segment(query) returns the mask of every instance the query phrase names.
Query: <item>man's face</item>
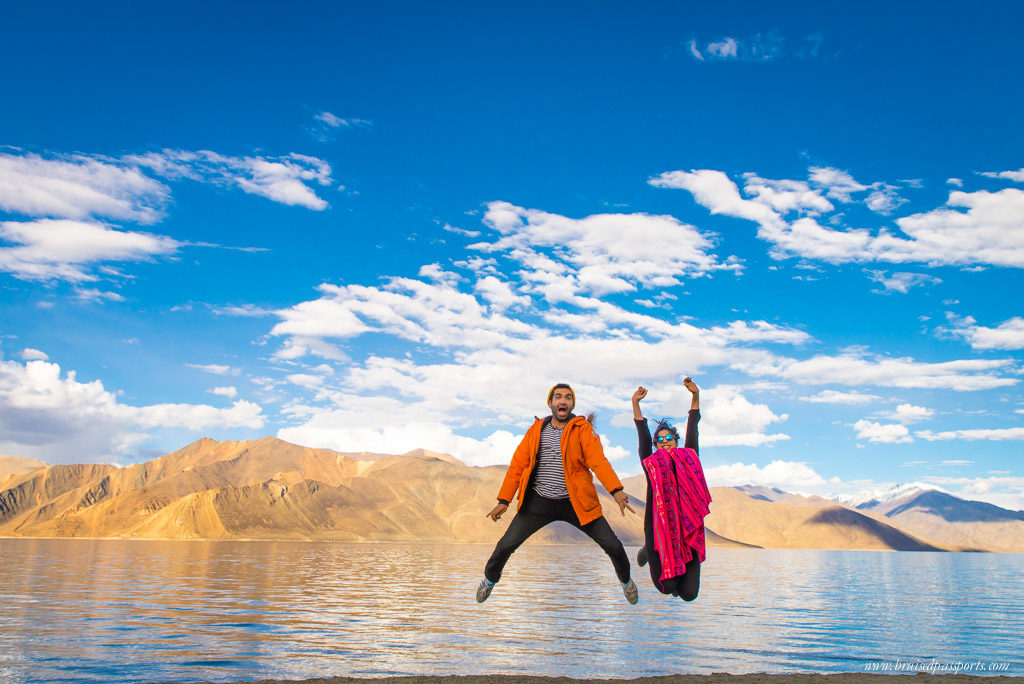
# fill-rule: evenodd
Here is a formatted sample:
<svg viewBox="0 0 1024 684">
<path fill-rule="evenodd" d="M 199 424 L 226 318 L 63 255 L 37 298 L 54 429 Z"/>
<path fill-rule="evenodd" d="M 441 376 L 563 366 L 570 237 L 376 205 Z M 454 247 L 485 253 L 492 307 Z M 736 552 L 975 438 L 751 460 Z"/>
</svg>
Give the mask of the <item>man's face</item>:
<svg viewBox="0 0 1024 684">
<path fill-rule="evenodd" d="M 574 404 L 574 399 L 571 390 L 564 388 L 559 388 L 554 391 L 549 406 L 555 419 L 562 421 L 566 420 L 571 412 Z"/>
</svg>

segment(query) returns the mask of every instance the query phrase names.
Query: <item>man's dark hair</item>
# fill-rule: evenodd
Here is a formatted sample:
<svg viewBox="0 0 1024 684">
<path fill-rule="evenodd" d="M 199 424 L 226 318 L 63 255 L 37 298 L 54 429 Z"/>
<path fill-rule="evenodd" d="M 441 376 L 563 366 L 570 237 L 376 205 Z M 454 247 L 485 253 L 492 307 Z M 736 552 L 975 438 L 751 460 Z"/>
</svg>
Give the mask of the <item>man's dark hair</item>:
<svg viewBox="0 0 1024 684">
<path fill-rule="evenodd" d="M 569 384 L 565 383 L 558 383 L 552 387 L 549 391 L 547 399 L 547 403 L 551 404 L 550 403 L 553 397 L 554 392 L 559 389 L 567 389 L 571 395 L 573 400 L 573 404 L 575 407 L 575 392 Z"/>
</svg>

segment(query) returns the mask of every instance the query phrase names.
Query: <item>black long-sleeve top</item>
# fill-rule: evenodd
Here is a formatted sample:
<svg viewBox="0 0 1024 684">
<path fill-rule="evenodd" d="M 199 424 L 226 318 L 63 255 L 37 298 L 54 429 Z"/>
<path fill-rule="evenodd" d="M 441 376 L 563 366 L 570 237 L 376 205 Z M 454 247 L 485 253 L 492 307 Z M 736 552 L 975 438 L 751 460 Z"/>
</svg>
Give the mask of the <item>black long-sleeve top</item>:
<svg viewBox="0 0 1024 684">
<path fill-rule="evenodd" d="M 638 454 L 641 461 L 652 454 L 652 437 L 646 418 L 635 421 L 638 434 Z M 653 550 L 653 524 L 652 520 L 653 490 L 645 468 L 644 472 L 647 480 L 646 502 L 644 522 L 645 541 L 649 550 Z M 698 423 L 700 419 L 700 409 L 691 409 L 688 414 L 684 445 L 685 448 L 690 448 L 699 453 L 698 446 Z"/>
</svg>

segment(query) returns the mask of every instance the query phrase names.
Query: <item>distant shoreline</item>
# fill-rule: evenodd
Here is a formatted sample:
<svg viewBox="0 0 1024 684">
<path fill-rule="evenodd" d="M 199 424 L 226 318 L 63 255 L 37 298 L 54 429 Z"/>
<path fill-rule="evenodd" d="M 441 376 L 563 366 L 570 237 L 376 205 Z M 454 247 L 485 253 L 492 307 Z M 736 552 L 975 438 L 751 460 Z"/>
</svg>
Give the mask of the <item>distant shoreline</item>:
<svg viewBox="0 0 1024 684">
<path fill-rule="evenodd" d="M 14 536 L 0 535 L 0 540 L 58 540 L 103 541 L 160 542 L 212 542 L 313 543 L 378 544 L 401 544 L 493 546 L 494 541 L 476 541 L 365 539 L 307 539 L 285 538 L 160 538 L 138 537 L 48 536 Z M 1014 555 L 1018 552 L 1005 552 L 969 549 L 902 549 L 880 548 L 833 548 L 811 547 L 762 547 L 750 545 L 716 545 L 708 543 L 708 548 L 723 549 L 737 549 L 759 551 L 848 551 L 890 553 L 989 553 L 1000 555 Z M 585 545 L 585 541 L 557 541 L 531 540 L 531 545 L 542 546 L 576 546 Z M 639 548 L 639 544 L 624 543 L 625 548 Z M 313 682 L 329 682 L 335 680 L 325 679 L 307 680 Z M 603 682 L 608 680 L 565 680 L 569 681 L 599 681 Z M 620 681 L 647 681 L 637 679 Z"/>
</svg>

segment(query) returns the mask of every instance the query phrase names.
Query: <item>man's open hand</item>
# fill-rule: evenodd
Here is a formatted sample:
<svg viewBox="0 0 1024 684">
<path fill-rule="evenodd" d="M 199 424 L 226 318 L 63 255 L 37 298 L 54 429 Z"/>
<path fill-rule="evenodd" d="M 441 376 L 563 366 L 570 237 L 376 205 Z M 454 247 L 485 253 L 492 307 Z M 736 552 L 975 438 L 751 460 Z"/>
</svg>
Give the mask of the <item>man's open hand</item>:
<svg viewBox="0 0 1024 684">
<path fill-rule="evenodd" d="M 487 517 L 490 517 L 493 521 L 497 522 L 506 511 L 508 508 L 508 504 L 498 503 L 487 515 Z"/>
<path fill-rule="evenodd" d="M 622 490 L 618 490 L 612 497 L 619 506 L 621 515 L 625 516 L 625 509 L 629 509 L 631 513 L 636 513 L 628 503 L 628 495 Z"/>
</svg>

